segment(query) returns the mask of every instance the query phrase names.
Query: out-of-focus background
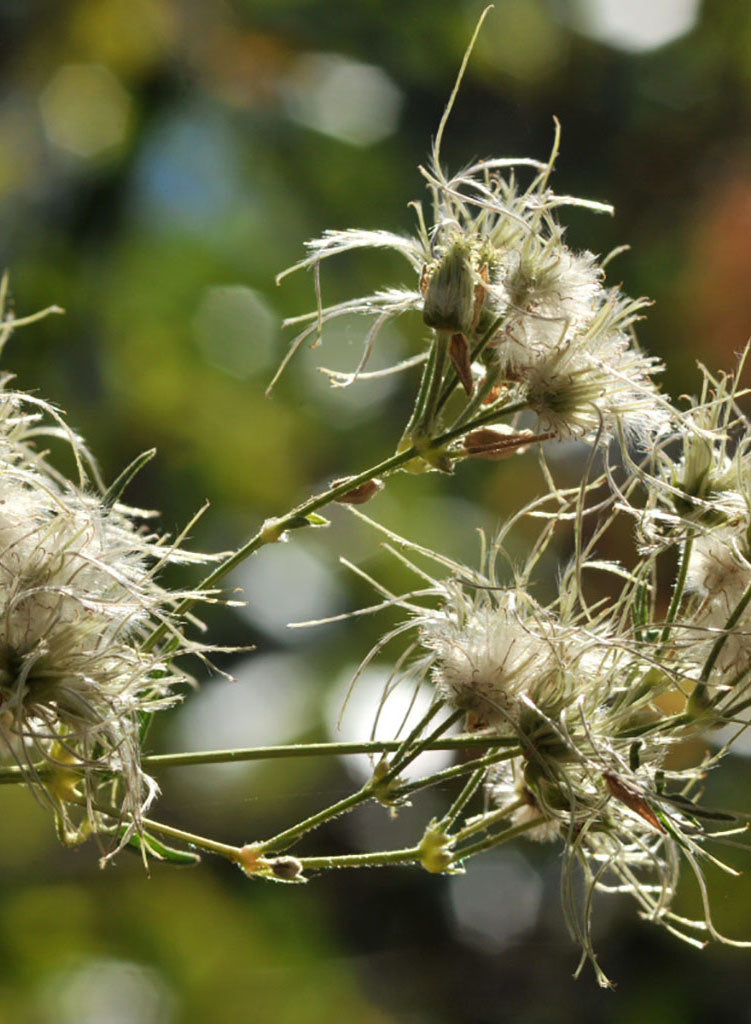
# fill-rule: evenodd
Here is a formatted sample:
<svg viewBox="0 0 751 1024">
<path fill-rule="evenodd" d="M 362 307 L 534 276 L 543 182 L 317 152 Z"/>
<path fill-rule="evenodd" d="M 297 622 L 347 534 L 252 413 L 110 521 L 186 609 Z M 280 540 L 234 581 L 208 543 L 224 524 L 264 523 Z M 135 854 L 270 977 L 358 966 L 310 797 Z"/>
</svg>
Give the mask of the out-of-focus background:
<svg viewBox="0 0 751 1024">
<path fill-rule="evenodd" d="M 316 366 L 353 367 L 364 325 L 354 320 L 328 330 L 319 351 L 302 350 L 270 400 L 262 393 L 288 342 L 279 323 L 313 307 L 313 278 L 304 272 L 274 287 L 274 275 L 300 257 L 302 242 L 329 227 L 413 228 L 409 201 L 422 195 L 419 171 L 482 4 L 467 1 L 191 0 L 7 0 L 0 8 L 0 263 L 10 270 L 13 307 L 19 315 L 56 302 L 68 311 L 16 335 L 3 358 L 20 385 L 58 403 L 93 445 L 108 481 L 145 447 L 160 450 L 130 490 L 132 504 L 162 509 L 165 529 L 176 530 L 208 496 L 212 507 L 193 534 L 198 547 L 229 548 L 317 487 L 386 456 L 399 438 L 416 382 L 413 374 L 334 391 Z M 638 919 L 629 899 L 603 898 L 595 910 L 601 962 L 620 985 L 615 995 L 597 990 L 589 969 L 575 982 L 576 951 L 565 933 L 557 896 L 559 852 L 526 844 L 485 856 L 462 878 L 433 877 L 417 869 L 336 873 L 295 888 L 252 883 L 219 860 L 186 871 L 155 865 L 147 879 L 137 858 L 123 854 L 102 873 L 92 843 L 73 853 L 57 846 L 49 817 L 24 790 L 0 791 L 0 1022 L 16 1024 L 201 1024 L 205 1021 L 310 1024 L 336 1019 L 367 1024 L 519 1021 L 702 1022 L 709 1018 L 751 1021 L 750 952 L 713 947 L 698 953 Z M 625 242 L 632 248 L 611 265 L 610 279 L 656 301 L 639 333 L 644 346 L 669 362 L 664 385 L 674 396 L 695 388 L 695 360 L 728 368 L 751 328 L 751 5 L 731 0 L 499 0 L 482 33 L 446 136 L 443 156 L 453 169 L 477 156 L 547 156 L 556 115 L 563 124 L 563 146 L 554 181 L 557 191 L 614 202 L 615 219 L 576 211 L 568 218 L 570 243 L 602 254 Z M 155 751 L 366 735 L 385 660 L 364 678 L 337 734 L 336 722 L 353 668 L 393 617 L 291 632 L 285 623 L 335 614 L 370 602 L 369 588 L 336 563 L 340 552 L 393 586 L 408 586 L 406 573 L 379 553 L 378 538 L 340 511 L 330 527 L 263 550 L 232 581 L 245 590 L 246 608 L 205 616 L 217 643 L 258 645 L 255 653 L 226 662 L 237 682 L 209 679 L 151 734 Z M 159 813 L 166 821 L 234 843 L 261 838 L 356 786 L 361 764 L 309 761 L 165 771 Z M 397 477 L 368 509 L 391 526 L 458 559 L 475 558 L 477 526 L 492 529 L 537 482 L 532 462 L 462 466 L 452 479 Z M 380 841 L 411 844 L 436 805 L 428 798 L 390 822 L 385 809 L 364 809 L 309 840 L 308 852 L 348 851 Z M 332 302 L 403 281 L 404 264 L 383 254 L 356 254 L 323 267 L 324 296 Z M 718 927 L 751 939 L 751 875 L 732 880 L 709 868 Z M 720 804 L 749 808 L 748 761 L 736 754 L 710 783 Z M 374 366 L 406 357 L 420 346 L 420 323 L 404 320 L 381 336 Z M 688 884 L 680 907 L 695 911 L 696 895 Z M 730 851 L 739 869 L 751 868 L 748 855 Z"/>
</svg>

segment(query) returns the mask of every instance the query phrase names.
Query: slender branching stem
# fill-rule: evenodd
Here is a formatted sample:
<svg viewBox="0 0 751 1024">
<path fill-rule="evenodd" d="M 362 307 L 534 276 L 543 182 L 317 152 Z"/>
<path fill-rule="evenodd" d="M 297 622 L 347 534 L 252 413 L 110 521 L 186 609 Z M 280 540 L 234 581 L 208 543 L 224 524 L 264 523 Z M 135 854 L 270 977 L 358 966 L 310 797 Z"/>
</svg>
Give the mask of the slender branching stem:
<svg viewBox="0 0 751 1024">
<path fill-rule="evenodd" d="M 341 815 L 350 811 L 373 796 L 375 787 L 374 780 L 369 780 L 361 789 L 338 801 L 328 807 L 281 832 L 268 840 L 257 844 L 259 854 L 266 854 L 270 852 L 278 852 L 288 848 L 301 837 L 323 824 Z"/>
<path fill-rule="evenodd" d="M 146 831 L 151 831 L 186 844 L 195 848 L 224 857 L 235 863 L 239 863 L 242 858 L 242 852 L 240 847 L 222 843 L 148 818 L 142 818 L 141 823 Z M 111 818 L 115 821 L 122 821 L 122 815 L 119 810 L 96 803 L 90 805 L 96 811 Z M 89 806 L 85 800 L 69 800 L 83 807 Z"/>
<path fill-rule="evenodd" d="M 376 740 L 361 742 L 327 742 L 294 744 L 150 755 L 142 758 L 142 766 L 151 770 L 158 768 L 244 762 L 289 758 L 388 753 L 398 751 L 403 745 L 403 741 L 397 740 L 383 741 Z M 471 749 L 488 745 L 488 738 L 475 735 L 438 738 L 423 744 L 423 750 L 456 750 Z M 0 769 L 0 782 L 24 781 L 18 768 Z M 495 737 L 493 742 L 496 746 L 499 742 Z M 513 740 L 509 739 L 507 743 L 512 744 Z M 12 777 L 6 778 L 12 772 Z"/>
<path fill-rule="evenodd" d="M 376 867 L 400 864 L 418 864 L 422 855 L 419 847 L 414 847 L 389 851 L 327 856 L 316 856 L 296 858 L 303 871 L 308 871 L 350 868 Z"/>
<path fill-rule="evenodd" d="M 495 750 L 483 757 L 474 759 L 439 771 L 410 783 L 405 784 L 395 791 L 395 797 L 407 796 L 412 793 L 467 774 L 477 769 L 484 773 L 486 768 L 505 760 L 509 760 L 519 755 L 521 751 L 518 747 L 514 746 L 506 750 L 500 751 Z"/>
<path fill-rule="evenodd" d="M 415 446 L 410 446 L 355 476 L 351 477 L 321 493 L 310 498 L 280 518 L 267 520 L 255 535 L 203 579 L 196 588 L 196 592 L 210 591 L 232 571 L 256 551 L 268 543 L 278 541 L 286 531 L 300 525 L 302 520 L 326 506 L 339 497 L 377 477 L 384 476 L 406 464 L 419 453 Z M 437 449 L 465 433 L 478 427 L 515 413 L 527 407 L 526 402 L 520 402 L 506 407 L 502 402 L 495 404 L 474 420 L 459 427 L 455 427 L 435 437 L 428 447 Z M 164 638 L 168 628 L 165 622 L 154 629 L 144 642 L 142 650 L 149 652 Z M 198 598 L 193 596 L 182 601 L 175 609 L 175 617 L 186 614 Z"/>
<path fill-rule="evenodd" d="M 258 532 L 244 545 L 218 566 L 199 583 L 197 591 L 207 591 L 212 589 L 252 554 L 267 543 L 279 540 L 287 530 L 293 528 L 308 516 L 334 501 L 341 496 L 376 477 L 383 475 L 403 465 L 417 454 L 417 450 L 412 447 L 393 455 L 372 467 L 310 498 L 280 518 L 266 521 Z M 167 627 L 161 623 L 144 642 L 144 651 L 152 650 L 165 634 Z M 186 613 L 194 603 L 194 598 L 187 598 L 176 607 L 175 614 L 179 616 Z"/>
<path fill-rule="evenodd" d="M 377 772 L 361 789 L 271 838 L 257 845 L 259 852 L 265 854 L 272 851 L 277 852 L 287 848 L 304 835 L 323 824 L 353 809 L 371 798 L 378 798 L 379 793 L 385 793 L 389 784 L 407 764 L 411 762 L 424 748 L 421 741 L 405 749 L 403 756 L 384 773 Z M 427 738 L 427 742 L 432 742 L 456 720 L 458 712 L 447 719 Z M 434 708 L 438 710 L 441 705 L 440 701 Z"/>
<path fill-rule="evenodd" d="M 541 816 L 506 830 L 499 834 L 495 834 L 455 852 L 453 856 L 453 863 L 461 863 L 468 858 L 505 843 L 544 823 L 545 819 Z"/>
<path fill-rule="evenodd" d="M 477 768 L 472 774 L 456 798 L 442 818 L 440 824 L 446 831 L 450 830 L 454 823 L 465 807 L 473 797 L 485 778 L 485 768 Z"/>
<path fill-rule="evenodd" d="M 485 831 L 492 825 L 504 820 L 515 811 L 524 805 L 525 799 L 521 798 L 497 810 L 479 816 L 466 824 L 455 836 L 455 842 L 461 842 L 474 835 L 478 832 Z"/>
<path fill-rule="evenodd" d="M 441 723 L 423 740 L 410 743 L 401 754 L 397 752 L 388 769 L 379 779 L 379 784 L 383 786 L 387 785 L 397 777 L 402 770 L 426 749 L 427 744 L 435 741 L 448 729 L 465 714 L 462 710 L 457 710 Z"/>
</svg>

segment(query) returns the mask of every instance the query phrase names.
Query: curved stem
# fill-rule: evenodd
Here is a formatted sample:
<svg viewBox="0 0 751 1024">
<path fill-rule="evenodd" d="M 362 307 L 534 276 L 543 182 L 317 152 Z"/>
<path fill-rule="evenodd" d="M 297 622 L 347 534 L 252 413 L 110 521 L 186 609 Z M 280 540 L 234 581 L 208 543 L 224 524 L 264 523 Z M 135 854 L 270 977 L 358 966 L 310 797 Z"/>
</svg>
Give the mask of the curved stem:
<svg viewBox="0 0 751 1024">
<path fill-rule="evenodd" d="M 417 454 L 416 448 L 412 447 L 395 454 L 355 476 L 351 477 L 322 493 L 310 498 L 280 518 L 267 520 L 255 535 L 203 579 L 197 586 L 196 591 L 210 590 L 248 557 L 265 544 L 279 540 L 287 530 L 299 524 L 299 520 L 322 508 L 343 495 L 376 477 L 387 473 L 406 463 Z M 150 651 L 162 639 L 168 628 L 164 623 L 157 626 L 144 643 L 143 650 Z M 195 602 L 193 597 L 184 599 L 175 609 L 174 616 L 180 616 L 189 610 Z"/>
<path fill-rule="evenodd" d="M 398 452 L 374 466 L 311 498 L 281 517 L 267 520 L 254 536 L 204 578 L 195 589 L 199 592 L 210 590 L 253 553 L 267 543 L 278 541 L 287 530 L 301 524 L 300 520 L 324 507 L 341 496 L 378 476 L 385 475 L 405 464 L 420 453 L 414 445 Z M 433 439 L 430 443 L 429 448 L 439 448 L 459 436 L 500 417 L 513 414 L 527 407 L 527 402 L 519 402 L 507 407 L 496 404 L 472 421 L 451 429 Z M 153 649 L 165 635 L 168 629 L 167 623 L 160 623 L 145 640 L 142 649 L 147 652 Z M 174 610 L 174 616 L 178 617 L 186 613 L 198 599 L 194 596 L 181 601 Z"/>
</svg>

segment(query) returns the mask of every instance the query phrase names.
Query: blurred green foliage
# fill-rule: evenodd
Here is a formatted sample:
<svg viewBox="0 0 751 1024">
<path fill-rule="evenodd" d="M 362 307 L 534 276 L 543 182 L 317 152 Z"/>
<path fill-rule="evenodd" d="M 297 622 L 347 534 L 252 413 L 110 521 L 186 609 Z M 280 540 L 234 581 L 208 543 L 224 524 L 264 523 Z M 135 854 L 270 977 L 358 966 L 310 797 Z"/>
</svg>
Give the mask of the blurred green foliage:
<svg viewBox="0 0 751 1024">
<path fill-rule="evenodd" d="M 0 254 L 19 314 L 56 302 L 68 310 L 13 339 L 4 359 L 20 384 L 59 404 L 93 445 L 108 481 L 144 447 L 160 451 L 130 490 L 131 503 L 162 510 L 164 528 L 175 531 L 207 497 L 212 506 L 194 532 L 196 545 L 224 550 L 320 485 L 386 456 L 400 436 L 415 381 L 332 391 L 315 366 L 352 367 L 359 353 L 362 323 L 327 332 L 320 351 L 302 350 L 270 400 L 262 393 L 286 347 L 279 321 L 313 307 L 313 280 L 302 273 L 274 288 L 274 275 L 300 257 L 302 242 L 331 226 L 411 230 L 410 200 L 421 196 L 419 171 L 481 5 L 475 2 L 275 0 L 198 4 L 183 0 L 10 0 L 0 7 Z M 415 870 L 321 878 L 303 889 L 252 884 L 222 864 L 170 871 L 157 864 L 150 879 L 124 856 L 99 875 L 93 843 L 74 853 L 56 847 L 49 821 L 26 793 L 6 789 L 1 798 L 0 1024 L 267 1022 L 417 1022 L 702 1021 L 708 1017 L 749 1020 L 748 960 L 738 951 L 690 951 L 636 923 L 633 906 L 603 903 L 600 947 L 609 972 L 622 983 L 615 997 L 568 979 L 576 957 L 558 919 L 554 851 L 523 850 L 541 872 L 544 899 L 537 917 L 499 955 L 466 938 L 450 908 L 450 880 L 424 877 Z M 689 18 L 677 35 L 649 45 L 597 29 L 598 0 L 501 0 L 483 32 L 447 133 L 443 155 L 453 168 L 476 156 L 547 154 L 555 114 L 564 126 L 555 188 L 615 203 L 615 220 L 576 211 L 569 220 L 573 244 L 602 253 L 627 242 L 610 276 L 656 301 L 639 334 L 646 348 L 668 361 L 665 387 L 674 394 L 693 389 L 695 358 L 726 368 L 749 336 L 751 241 L 751 6 L 731 0 L 657 2 L 653 9 Z M 245 612 L 206 615 L 218 643 L 259 645 L 255 673 L 242 661 L 229 734 L 208 704 L 187 705 L 152 736 L 155 746 L 175 748 L 189 736 L 208 746 L 321 737 L 332 693 L 390 619 L 292 634 L 282 630 L 293 590 L 307 592 L 310 618 L 369 603 L 371 594 L 335 564 L 341 552 L 396 588 L 408 578 L 344 512 L 334 512 L 332 529 L 294 540 L 309 560 L 279 568 L 272 549 L 242 574 L 254 598 Z M 340 768 L 315 762 L 276 763 L 229 776 L 210 768 L 166 775 L 159 812 L 165 819 L 236 842 L 258 838 L 343 793 L 349 783 Z M 521 461 L 461 467 L 453 479 L 394 479 L 373 512 L 394 528 L 461 559 L 476 557 L 476 527 L 492 528 L 537 483 L 534 466 Z M 332 302 L 401 280 L 402 267 L 377 254 L 352 257 L 323 269 L 324 295 Z M 357 827 L 341 822 L 310 842 L 313 849 L 349 848 L 385 829 L 417 830 L 428 803 L 393 824 L 369 811 Z M 751 882 L 713 878 L 719 924 L 751 937 Z M 419 350 L 421 325 L 406 321 L 383 336 L 379 365 Z M 747 803 L 749 768 L 737 757 L 726 782 L 711 780 L 721 804 Z M 201 695 L 228 701 L 227 690 L 207 679 Z"/>
</svg>

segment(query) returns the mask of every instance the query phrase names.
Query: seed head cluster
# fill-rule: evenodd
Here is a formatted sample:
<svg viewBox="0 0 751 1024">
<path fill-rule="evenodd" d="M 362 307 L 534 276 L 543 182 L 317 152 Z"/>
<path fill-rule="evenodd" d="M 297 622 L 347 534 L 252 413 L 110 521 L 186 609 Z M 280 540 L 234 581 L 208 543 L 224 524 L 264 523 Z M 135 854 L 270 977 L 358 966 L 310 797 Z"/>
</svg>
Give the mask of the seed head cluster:
<svg viewBox="0 0 751 1024">
<path fill-rule="evenodd" d="M 174 609 L 189 595 L 162 589 L 156 574 L 168 562 L 203 560 L 145 528 L 148 514 L 127 508 L 99 484 L 97 470 L 82 441 L 67 427 L 60 413 L 42 401 L 12 389 L 9 375 L 0 381 L 0 749 L 6 762 L 16 763 L 40 798 L 54 809 L 62 839 L 67 842 L 81 841 L 93 833 L 110 836 L 110 853 L 142 830 L 142 817 L 158 790 L 155 782 L 141 768 L 141 733 L 150 714 L 175 702 L 174 688 L 188 678 L 174 664 L 175 656 L 202 649 L 184 639 Z M 77 472 L 76 483 L 66 478 L 39 449 L 45 440 L 58 447 L 62 438 Z M 150 647 L 148 637 L 160 625 L 166 626 L 167 642 Z"/>
<path fill-rule="evenodd" d="M 421 204 L 416 202 L 418 229 L 413 238 L 379 230 L 327 231 L 323 237 L 308 243 L 309 255 L 285 273 L 311 266 L 318 276 L 320 264 L 329 257 L 362 248 L 385 248 L 399 253 L 410 265 L 418 281 L 413 287 L 392 288 L 328 307 L 287 323 L 304 325 L 283 365 L 307 338 L 319 335 L 328 320 L 359 313 L 373 318 L 360 363 L 353 374 L 332 374 L 334 384 L 352 384 L 362 373 L 382 328 L 390 321 L 411 310 L 420 312 L 426 326 L 462 341 L 467 369 L 456 368 L 468 393 L 491 383 L 509 398 L 526 404 L 539 420 L 538 428 L 560 438 L 606 436 L 622 431 L 629 439 L 642 444 L 665 429 L 667 419 L 652 378 L 662 369 L 658 361 L 639 352 L 632 330 L 647 301 L 631 299 L 605 283 L 605 261 L 588 252 L 576 253 L 569 248 L 555 215 L 560 207 L 580 206 L 599 212 L 613 212 L 606 205 L 554 194 L 549 183 L 559 144 L 558 126 L 550 161 L 487 159 L 449 177 L 440 166 L 440 132 L 429 168 L 422 169 L 430 194 L 431 224 Z M 532 181 L 524 188 L 518 180 L 518 172 L 532 172 Z M 415 364 L 410 358 L 395 371 Z"/>
</svg>

